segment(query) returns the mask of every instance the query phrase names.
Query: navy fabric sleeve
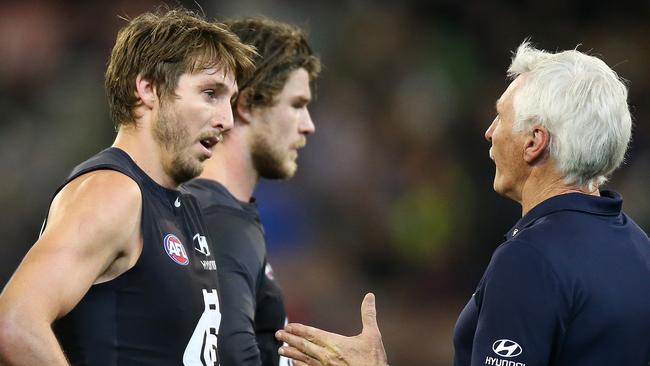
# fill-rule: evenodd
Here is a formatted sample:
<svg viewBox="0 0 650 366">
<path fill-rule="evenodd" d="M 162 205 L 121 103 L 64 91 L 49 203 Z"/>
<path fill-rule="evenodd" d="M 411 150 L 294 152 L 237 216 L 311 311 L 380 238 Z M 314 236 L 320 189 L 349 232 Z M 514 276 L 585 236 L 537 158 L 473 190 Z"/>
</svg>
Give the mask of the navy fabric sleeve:
<svg viewBox="0 0 650 366">
<path fill-rule="evenodd" d="M 219 279 L 221 310 L 221 322 L 218 339 L 218 348 L 221 366 L 258 366 L 262 363 L 254 329 L 255 303 L 255 296 L 259 275 L 262 270 L 264 255 L 252 244 L 261 233 L 257 227 L 244 217 L 235 214 L 227 208 L 217 208 L 208 209 L 204 211 L 204 217 L 213 243 Z"/>
<path fill-rule="evenodd" d="M 517 240 L 512 240 L 497 249 L 488 267 L 476 294 L 476 300 L 480 311 L 472 348 L 471 366 L 477 366 L 501 364 L 505 360 L 528 366 L 547 366 L 553 359 L 553 342 L 558 340 L 558 336 L 562 331 L 562 314 L 566 307 L 566 300 L 562 293 L 557 276 L 548 262 L 535 247 L 525 242 Z"/>
</svg>

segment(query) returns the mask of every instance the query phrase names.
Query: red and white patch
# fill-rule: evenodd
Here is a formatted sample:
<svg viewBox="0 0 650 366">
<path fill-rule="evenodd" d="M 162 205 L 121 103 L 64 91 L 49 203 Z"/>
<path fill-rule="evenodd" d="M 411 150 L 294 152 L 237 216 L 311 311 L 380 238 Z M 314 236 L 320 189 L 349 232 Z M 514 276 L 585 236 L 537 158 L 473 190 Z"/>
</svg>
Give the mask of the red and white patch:
<svg viewBox="0 0 650 366">
<path fill-rule="evenodd" d="M 265 274 L 270 280 L 274 280 L 274 273 L 272 268 L 270 264 L 268 262 L 265 267 Z"/>
<path fill-rule="evenodd" d="M 181 241 L 175 235 L 171 234 L 167 234 L 164 238 L 163 243 L 165 250 L 169 257 L 177 263 L 184 266 L 189 264 L 189 258 L 185 249 Z"/>
</svg>

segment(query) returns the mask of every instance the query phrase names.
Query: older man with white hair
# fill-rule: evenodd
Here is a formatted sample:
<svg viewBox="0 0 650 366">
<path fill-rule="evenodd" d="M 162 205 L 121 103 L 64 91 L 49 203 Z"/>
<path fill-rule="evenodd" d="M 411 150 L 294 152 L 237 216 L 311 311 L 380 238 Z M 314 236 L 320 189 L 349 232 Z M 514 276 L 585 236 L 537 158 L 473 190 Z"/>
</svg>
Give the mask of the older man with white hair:
<svg viewBox="0 0 650 366">
<path fill-rule="evenodd" d="M 621 195 L 599 188 L 622 162 L 630 139 L 632 123 L 627 102 L 627 89 L 613 70 L 598 58 L 573 50 L 553 54 L 532 47 L 525 41 L 516 52 L 508 73 L 514 80 L 496 103 L 497 115 L 484 136 L 493 144 L 489 154 L 496 164 L 494 187 L 496 192 L 522 204 L 522 217 L 506 235 L 505 240 L 496 250 L 475 292 L 458 319 L 454 336 L 455 356 L 454 365 L 539 366 L 650 365 L 650 239 L 622 210 Z M 277 335 L 291 346 L 280 351 L 308 365 L 386 365 L 386 360 L 374 316 L 374 303 L 364 301 L 364 331 L 356 337 L 345 337 L 292 323 Z"/>
</svg>

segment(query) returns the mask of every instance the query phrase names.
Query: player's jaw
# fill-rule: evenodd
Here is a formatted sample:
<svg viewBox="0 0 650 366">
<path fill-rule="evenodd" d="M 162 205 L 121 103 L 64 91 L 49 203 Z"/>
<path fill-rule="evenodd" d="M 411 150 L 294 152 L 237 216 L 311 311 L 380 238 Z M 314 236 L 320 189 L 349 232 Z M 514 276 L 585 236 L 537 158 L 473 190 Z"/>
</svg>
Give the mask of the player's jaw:
<svg viewBox="0 0 650 366">
<path fill-rule="evenodd" d="M 297 169 L 297 163 L 298 149 L 304 147 L 306 142 L 304 137 L 296 142 L 288 144 L 269 139 L 267 135 L 257 135 L 253 140 L 251 147 L 251 157 L 255 169 L 260 177 L 268 179 L 287 179 L 292 177 L 295 173 Z"/>
<path fill-rule="evenodd" d="M 212 157 L 214 148 L 222 139 L 222 132 L 219 130 L 209 130 L 200 134 L 189 143 L 186 148 L 174 152 L 173 162 L 171 171 L 173 179 L 179 184 L 190 180 L 200 175 L 203 170 L 203 166 L 202 162 Z"/>
<path fill-rule="evenodd" d="M 299 153 L 298 151 L 306 146 L 306 139 L 303 135 L 296 143 L 290 145 L 289 150 L 288 158 L 293 161 L 294 165 L 296 165 L 296 169 L 297 167 L 297 163 L 296 163 Z"/>
<path fill-rule="evenodd" d="M 203 167 L 201 163 L 212 156 L 213 152 L 214 146 L 220 142 L 222 138 L 222 132 L 217 129 L 210 128 L 192 136 L 191 135 L 188 124 L 181 121 L 169 110 L 163 110 L 154 124 L 154 135 L 166 157 L 163 160 L 163 167 L 167 174 L 178 184 L 192 179 L 201 174 Z"/>
</svg>

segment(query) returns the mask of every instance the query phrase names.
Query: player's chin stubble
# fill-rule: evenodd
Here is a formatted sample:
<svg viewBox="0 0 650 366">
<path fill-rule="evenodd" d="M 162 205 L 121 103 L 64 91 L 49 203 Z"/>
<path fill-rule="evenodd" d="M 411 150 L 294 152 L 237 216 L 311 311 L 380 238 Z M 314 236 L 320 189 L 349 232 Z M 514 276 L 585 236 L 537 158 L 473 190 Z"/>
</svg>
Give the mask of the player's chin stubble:
<svg viewBox="0 0 650 366">
<path fill-rule="evenodd" d="M 296 168 L 296 164 L 288 161 L 287 153 L 283 153 L 280 149 L 275 149 L 268 140 L 260 137 L 254 139 L 251 151 L 251 156 L 254 168 L 256 170 L 260 177 L 267 179 L 286 179 L 290 178 L 295 174 Z"/>
<path fill-rule="evenodd" d="M 200 175 L 203 169 L 201 163 L 192 159 L 188 149 L 191 145 L 189 141 L 189 133 L 186 127 L 181 125 L 179 121 L 171 115 L 171 111 L 167 108 L 163 108 L 158 119 L 154 122 L 153 135 L 162 148 L 172 156 L 171 160 L 163 162 L 163 168 L 172 179 L 178 184 L 188 181 Z"/>
</svg>

